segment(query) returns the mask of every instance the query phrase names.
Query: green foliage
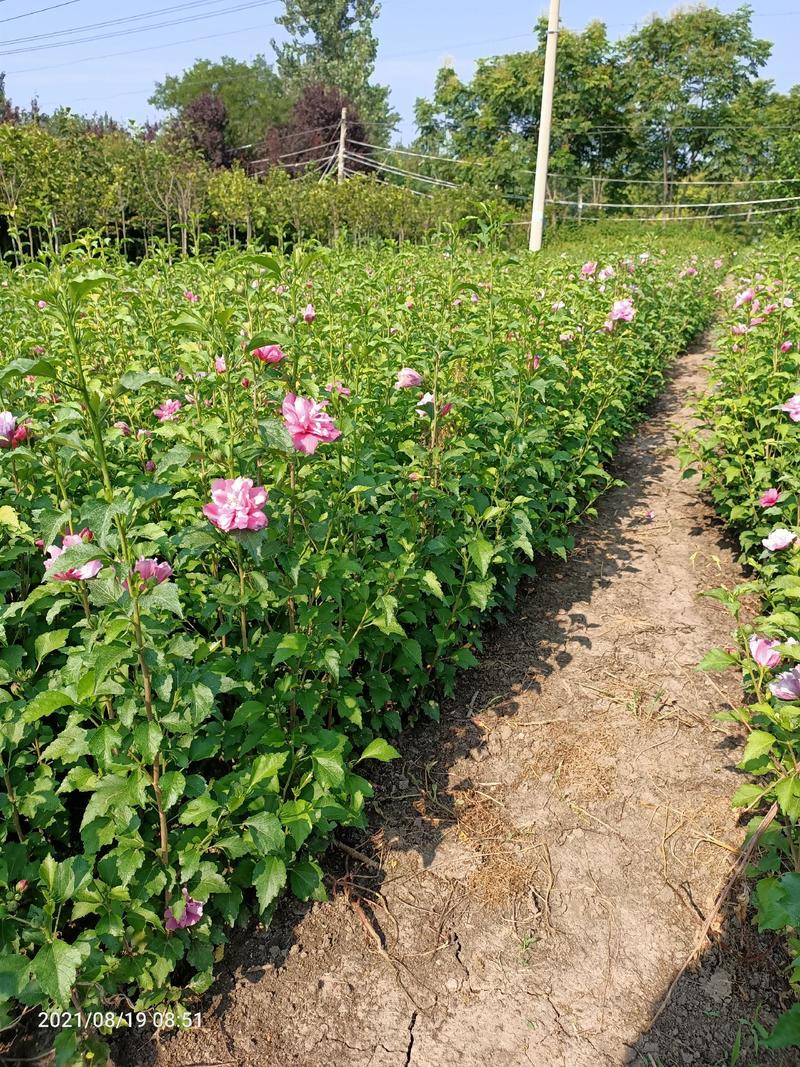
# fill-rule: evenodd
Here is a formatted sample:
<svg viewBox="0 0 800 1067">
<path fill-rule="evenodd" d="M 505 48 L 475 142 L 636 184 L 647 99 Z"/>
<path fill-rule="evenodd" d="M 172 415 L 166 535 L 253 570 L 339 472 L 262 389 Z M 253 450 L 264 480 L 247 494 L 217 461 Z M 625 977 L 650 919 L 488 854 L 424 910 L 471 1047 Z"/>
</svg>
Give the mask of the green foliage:
<svg viewBox="0 0 800 1067">
<path fill-rule="evenodd" d="M 666 361 L 709 320 L 715 273 L 702 262 L 690 274 L 684 248 L 648 257 L 618 244 L 592 249 L 612 271 L 603 282 L 582 279 L 575 257 L 519 258 L 493 250 L 491 233 L 482 232 L 474 249 L 453 238 L 416 249 L 296 248 L 289 257 L 226 252 L 211 260 L 154 255 L 133 266 L 108 249 L 75 247 L 0 274 L 0 350 L 6 355 L 1 402 L 27 433 L 0 457 L 0 1028 L 27 1006 L 92 1011 L 168 1008 L 178 1013 L 209 985 L 230 925 L 270 917 L 283 891 L 308 901 L 324 899 L 323 853 L 337 828 L 362 826 L 374 767 L 398 755 L 390 741 L 420 711 L 435 717 L 459 670 L 475 663 L 485 617 L 511 610 L 518 584 L 541 554 L 567 555 L 571 529 L 610 483 L 604 464 L 662 383 Z M 264 528 L 224 533 L 203 514 L 214 479 L 247 476 L 269 491 Z M 282 402 L 289 393 L 323 400 L 342 436 L 304 455 L 283 426 Z M 136 560 L 168 561 L 174 572 L 159 584 L 138 577 Z M 636 318 L 603 329 L 613 300 L 634 300 Z M 61 1031 L 60 1063 L 79 1063 L 76 1032 Z M 42 546 L 53 556 L 66 533 L 89 529 L 45 571 Z M 404 366 L 422 375 L 420 388 L 394 388 Z M 263 364 L 254 350 L 278 344 L 286 358 Z M 155 414 L 168 399 L 183 405 L 163 422 Z"/>
<path fill-rule="evenodd" d="M 777 819 L 765 830 L 752 871 L 756 879 L 756 921 L 762 929 L 786 930 L 793 959 L 792 984 L 800 991 L 800 874 L 800 845 L 797 828 L 800 817 L 800 778 L 797 767 L 800 703 L 800 548 L 798 514 L 800 499 L 800 407 L 793 419 L 790 398 L 800 399 L 800 259 L 789 244 L 776 243 L 750 253 L 744 262 L 736 264 L 736 289 L 721 289 L 722 314 L 710 391 L 699 403 L 700 426 L 686 439 L 683 458 L 691 473 L 700 473 L 702 486 L 723 518 L 738 532 L 744 562 L 755 579 L 733 590 L 714 590 L 713 596 L 728 607 L 738 622 L 735 655 L 713 649 L 702 662 L 707 669 L 723 669 L 727 664 L 740 663 L 748 699 L 746 705 L 723 717 L 744 725 L 749 736 L 740 766 L 756 780 L 742 784 L 732 800 L 736 807 L 755 814 L 748 828 L 754 833 L 771 804 L 777 806 Z M 797 1004 L 777 1024 L 767 1047 L 783 1048 L 800 1044 Z M 755 594 L 761 598 L 760 614 L 744 623 L 746 601 Z M 790 543 L 770 549 L 764 543 L 775 530 L 786 530 Z"/>
<path fill-rule="evenodd" d="M 267 129 L 284 121 L 288 113 L 291 101 L 280 78 L 270 66 L 263 55 L 259 55 L 249 62 L 241 61 L 225 55 L 219 61 L 199 60 L 180 75 L 169 75 L 157 85 L 148 102 L 160 110 L 178 113 L 198 97 L 208 93 L 218 97 L 224 102 L 228 121 L 229 149 L 260 142 L 263 138 Z"/>
</svg>

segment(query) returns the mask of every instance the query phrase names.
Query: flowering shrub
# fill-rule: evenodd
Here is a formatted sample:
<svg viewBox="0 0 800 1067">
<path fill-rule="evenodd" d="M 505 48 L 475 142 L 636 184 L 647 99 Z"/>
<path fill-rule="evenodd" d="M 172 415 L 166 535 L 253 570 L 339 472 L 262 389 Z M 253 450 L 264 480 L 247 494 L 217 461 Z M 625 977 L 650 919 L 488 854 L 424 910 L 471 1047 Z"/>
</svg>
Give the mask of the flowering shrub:
<svg viewBox="0 0 800 1067">
<path fill-rule="evenodd" d="M 270 915 L 285 887 L 304 900 L 325 896 L 320 857 L 336 827 L 361 825 L 371 788 L 364 768 L 396 755 L 388 741 L 414 713 L 436 716 L 438 696 L 452 691 L 456 670 L 474 665 L 485 613 L 507 611 L 536 553 L 568 554 L 570 529 L 612 480 L 603 465 L 661 383 L 666 361 L 704 325 L 712 312 L 714 279 L 703 264 L 689 277 L 682 249 L 636 258 L 600 248 L 605 280 L 579 274 L 582 259 L 518 259 L 453 242 L 426 249 L 356 253 L 295 250 L 290 258 L 228 253 L 213 261 L 148 259 L 134 267 L 101 250 L 89 262 L 78 250 L 4 274 L 0 291 L 0 401 L 5 439 L 23 424 L 27 434 L 1 451 L 0 778 L 0 1027 L 22 1006 L 176 1008 L 208 987 L 230 924 Z M 56 1038 L 60 1062 L 69 1063 L 93 1036 L 65 1029 Z"/>
<path fill-rule="evenodd" d="M 721 515 L 738 531 L 744 563 L 752 570 L 754 579 L 733 590 L 719 589 L 711 593 L 729 607 L 737 621 L 736 650 L 711 650 L 701 665 L 710 670 L 740 665 L 749 699 L 747 705 L 721 717 L 745 725 L 749 735 L 740 768 L 754 778 L 738 788 L 733 803 L 745 813 L 753 813 L 748 830 L 755 831 L 770 805 L 777 804 L 777 817 L 764 832 L 759 857 L 751 870 L 758 879 L 755 892 L 756 920 L 762 929 L 787 930 L 793 958 L 793 984 L 800 991 L 800 842 L 796 833 L 800 811 L 800 772 L 796 761 L 800 737 L 800 485 L 800 428 L 796 424 L 794 403 L 800 390 L 800 308 L 800 258 L 780 246 L 750 257 L 748 271 L 736 291 L 721 291 L 723 313 L 710 393 L 699 404 L 700 426 L 687 443 L 684 457 L 691 473 L 697 471 Z M 800 1044 L 800 1007 L 799 1003 L 781 1018 L 770 1039 L 775 1048 Z M 761 599 L 760 615 L 744 622 L 743 598 L 755 594 Z"/>
</svg>

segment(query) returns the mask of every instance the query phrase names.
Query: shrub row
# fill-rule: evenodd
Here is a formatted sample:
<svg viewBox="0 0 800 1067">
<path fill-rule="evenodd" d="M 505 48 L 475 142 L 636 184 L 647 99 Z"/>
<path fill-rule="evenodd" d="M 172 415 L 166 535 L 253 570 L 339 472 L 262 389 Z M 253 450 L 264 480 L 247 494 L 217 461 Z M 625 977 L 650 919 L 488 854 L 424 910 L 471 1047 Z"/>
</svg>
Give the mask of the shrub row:
<svg viewBox="0 0 800 1067">
<path fill-rule="evenodd" d="M 0 611 L 0 1028 L 30 1005 L 85 1012 L 169 1009 L 181 1020 L 193 996 L 208 988 L 230 924 L 270 916 L 285 886 L 303 900 L 325 896 L 320 857 L 336 827 L 362 825 L 369 761 L 395 755 L 387 740 L 415 713 L 434 717 L 458 670 L 475 664 L 484 616 L 509 609 L 536 553 L 568 554 L 570 530 L 612 480 L 603 465 L 662 382 L 666 363 L 710 319 L 719 270 L 676 247 L 660 252 L 610 246 L 592 262 L 511 257 L 450 242 L 435 247 L 363 253 L 296 249 L 289 258 L 229 252 L 211 260 L 148 258 L 136 267 L 101 249 L 92 258 L 78 248 L 0 276 L 0 578 L 4 598 Z M 69 1064 L 101 1037 L 73 1026 L 57 1033 L 58 1062 Z"/>
<path fill-rule="evenodd" d="M 790 971 L 793 987 L 800 989 L 800 848 L 797 827 L 800 812 L 800 611 L 800 259 L 787 244 L 777 244 L 750 255 L 733 289 L 722 290 L 723 314 L 709 392 L 698 405 L 699 425 L 686 444 L 684 457 L 689 473 L 697 472 L 721 516 L 737 530 L 744 562 L 753 578 L 732 590 L 721 588 L 710 593 L 727 606 L 737 620 L 734 648 L 711 650 L 700 666 L 719 671 L 736 664 L 742 671 L 747 699 L 745 706 L 718 718 L 742 724 L 749 734 L 740 767 L 749 777 L 737 790 L 732 803 L 749 817 L 748 836 L 761 829 L 762 834 L 750 872 L 755 878 L 755 919 L 761 929 L 786 931 L 792 959 Z M 768 1041 L 774 1048 L 800 1044 L 800 1003 L 783 1015 Z M 753 598 L 759 605 L 753 617 Z"/>
</svg>

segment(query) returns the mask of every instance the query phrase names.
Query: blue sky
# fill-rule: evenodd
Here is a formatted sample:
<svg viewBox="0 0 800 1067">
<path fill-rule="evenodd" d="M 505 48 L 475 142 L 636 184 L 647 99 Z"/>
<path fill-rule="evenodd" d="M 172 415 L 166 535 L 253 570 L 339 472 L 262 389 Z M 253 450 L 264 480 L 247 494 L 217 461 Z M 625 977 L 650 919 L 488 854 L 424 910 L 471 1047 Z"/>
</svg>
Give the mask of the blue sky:
<svg viewBox="0 0 800 1067">
<path fill-rule="evenodd" d="M 7 71 L 6 90 L 16 103 L 25 104 L 36 95 L 45 111 L 61 103 L 87 113 L 106 111 L 119 119 L 156 119 L 159 114 L 146 103 L 155 82 L 168 73 L 178 73 L 199 58 L 217 58 L 225 54 L 247 60 L 260 51 L 271 57 L 270 38 L 282 36 L 273 19 L 283 9 L 280 0 L 186 0 L 184 10 L 141 18 L 138 31 L 61 47 L 42 48 L 50 39 L 29 40 L 34 36 L 177 7 L 181 0 L 132 0 L 116 4 L 95 0 L 0 0 L 0 70 Z M 445 57 L 451 59 L 460 75 L 468 78 L 478 57 L 531 48 L 533 23 L 548 7 L 540 0 L 384 0 L 377 30 L 380 46 L 376 79 L 392 87 L 392 103 L 404 118 L 400 131 L 405 140 L 413 134 L 413 104 L 418 95 L 430 95 L 436 73 Z M 753 26 L 757 34 L 774 42 L 772 59 L 765 73 L 784 91 L 799 80 L 796 59 L 800 42 L 800 0 L 755 0 Z M 605 21 L 612 37 L 622 36 L 653 13 L 667 14 L 675 4 L 632 1 L 602 5 L 584 0 L 562 0 L 562 24 L 579 29 L 595 17 Z M 90 38 L 138 27 L 135 23 L 81 32 L 77 37 Z M 739 6 L 737 1 L 721 0 L 718 6 L 727 12 Z"/>
</svg>

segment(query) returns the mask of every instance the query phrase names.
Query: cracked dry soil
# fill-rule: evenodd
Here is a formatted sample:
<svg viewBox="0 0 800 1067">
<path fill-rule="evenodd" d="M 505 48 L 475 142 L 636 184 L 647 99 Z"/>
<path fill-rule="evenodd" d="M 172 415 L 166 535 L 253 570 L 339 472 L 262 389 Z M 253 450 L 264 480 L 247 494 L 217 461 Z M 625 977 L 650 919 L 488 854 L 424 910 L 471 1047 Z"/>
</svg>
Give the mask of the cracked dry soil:
<svg viewBox="0 0 800 1067">
<path fill-rule="evenodd" d="M 329 902 L 308 907 L 287 901 L 272 926 L 234 937 L 205 1005 L 203 1028 L 155 1040 L 133 1034 L 116 1045 L 119 1067 L 519 1067 L 713 1067 L 728 1063 L 741 1019 L 775 1020 L 786 995 L 781 942 L 755 934 L 746 915 L 746 888 L 738 889 L 699 965 L 683 975 L 654 1028 L 650 1021 L 691 950 L 744 836 L 730 808 L 741 741 L 736 731 L 713 721 L 712 713 L 742 699 L 736 679 L 694 671 L 706 648 L 727 642 L 731 620 L 702 590 L 742 579 L 733 548 L 692 481 L 682 480 L 675 454 L 673 424 L 688 422 L 691 394 L 704 386 L 705 350 L 678 358 L 666 390 L 641 428 L 621 447 L 614 473 L 626 483 L 601 499 L 598 516 L 577 531 L 577 547 L 567 563 L 550 564 L 521 591 L 514 617 L 489 632 L 480 666 L 464 675 L 439 724 L 421 723 L 401 738 L 402 765 L 384 769 L 371 814 L 371 834 L 327 855 L 337 877 Z M 742 1067 L 795 1064 L 791 1053 L 742 1056 Z"/>
</svg>

